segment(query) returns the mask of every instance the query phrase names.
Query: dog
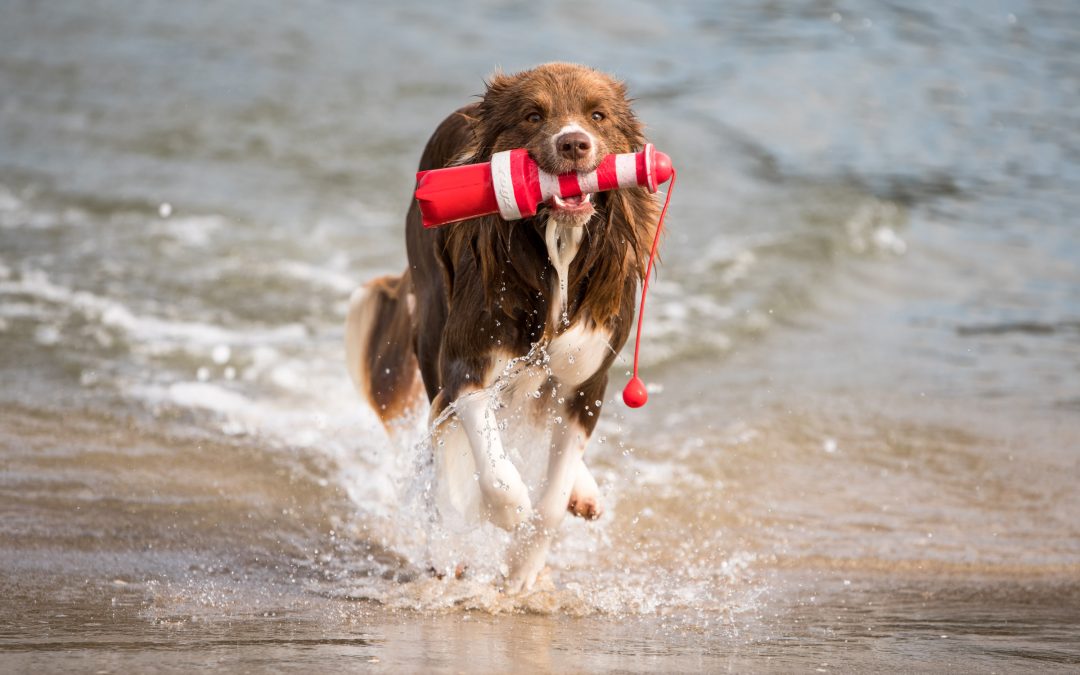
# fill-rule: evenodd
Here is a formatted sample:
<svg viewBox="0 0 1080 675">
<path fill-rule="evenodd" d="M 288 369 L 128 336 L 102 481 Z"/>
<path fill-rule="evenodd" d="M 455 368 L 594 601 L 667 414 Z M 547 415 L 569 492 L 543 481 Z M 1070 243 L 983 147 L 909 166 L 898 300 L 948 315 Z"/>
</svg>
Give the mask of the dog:
<svg viewBox="0 0 1080 675">
<path fill-rule="evenodd" d="M 408 266 L 402 275 L 371 280 L 351 296 L 346 324 L 346 363 L 355 386 L 388 427 L 425 396 L 430 405 L 440 510 L 451 508 L 513 532 L 505 589 L 509 594 L 531 589 L 544 565 L 554 533 L 567 513 L 593 520 L 603 513 L 597 484 L 584 462 L 584 451 L 599 418 L 610 367 L 631 333 L 638 287 L 644 276 L 649 250 L 657 226 L 658 204 L 645 188 L 631 188 L 567 199 L 553 198 L 532 217 L 510 222 L 495 214 L 425 230 L 416 199 L 408 210 L 405 231 Z M 552 174 L 593 171 L 607 154 L 641 151 L 646 143 L 642 126 L 632 110 L 624 83 L 581 64 L 552 63 L 514 74 L 495 73 L 479 101 L 456 110 L 438 126 L 422 152 L 419 171 L 490 160 L 493 153 L 525 147 L 542 170 Z M 525 427 L 526 436 L 551 438 L 545 477 L 531 494 L 513 460 L 516 450 L 503 442 L 507 418 Z"/>
</svg>

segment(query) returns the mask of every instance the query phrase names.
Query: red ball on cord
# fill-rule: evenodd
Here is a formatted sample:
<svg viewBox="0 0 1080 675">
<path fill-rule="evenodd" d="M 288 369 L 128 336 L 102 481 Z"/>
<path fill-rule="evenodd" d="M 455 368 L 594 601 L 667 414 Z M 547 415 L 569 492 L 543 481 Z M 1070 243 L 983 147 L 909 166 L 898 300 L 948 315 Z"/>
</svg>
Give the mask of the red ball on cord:
<svg viewBox="0 0 1080 675">
<path fill-rule="evenodd" d="M 623 391 L 623 400 L 628 407 L 635 408 L 643 407 L 648 399 L 648 395 L 645 384 L 638 376 L 634 376 L 627 384 Z"/>
</svg>

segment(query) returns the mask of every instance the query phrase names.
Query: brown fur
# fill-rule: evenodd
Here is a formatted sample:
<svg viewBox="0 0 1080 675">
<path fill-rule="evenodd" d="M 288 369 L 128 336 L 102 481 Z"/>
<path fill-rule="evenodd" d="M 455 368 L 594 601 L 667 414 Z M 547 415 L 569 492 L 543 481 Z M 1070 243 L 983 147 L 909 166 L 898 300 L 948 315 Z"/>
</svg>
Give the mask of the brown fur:
<svg viewBox="0 0 1080 675">
<path fill-rule="evenodd" d="M 480 385 L 497 349 L 515 355 L 525 354 L 533 343 L 557 334 L 562 328 L 550 321 L 554 270 L 548 259 L 543 230 L 550 215 L 544 206 L 536 216 L 508 223 L 496 214 L 429 230 L 423 227 L 417 203 L 413 200 L 405 223 L 409 268 L 399 279 L 384 278 L 368 284 L 369 293 L 350 310 L 350 340 L 360 339 L 370 378 L 357 371 L 353 376 L 385 423 L 408 407 L 417 368 L 429 399 L 439 410 L 463 392 Z M 624 85 L 595 70 L 568 64 L 549 64 L 517 74 L 495 74 L 480 102 L 459 109 L 440 124 L 424 149 L 418 169 L 429 170 L 454 164 L 489 161 L 492 153 L 524 146 L 544 170 L 551 173 L 592 170 L 607 153 L 639 151 L 646 142 L 641 127 L 629 106 Z M 613 350 L 622 348 L 632 327 L 638 283 L 642 277 L 657 219 L 657 202 L 642 188 L 600 193 L 593 198 L 596 212 L 587 224 L 581 247 L 569 269 L 567 309 L 571 323 L 583 321 L 610 329 Z M 549 140 L 570 118 L 581 122 L 597 140 L 595 159 L 591 166 L 558 156 Z M 589 434 L 598 420 L 579 402 L 603 399 L 613 352 L 594 375 L 566 395 L 571 414 Z M 371 323 L 359 321 L 365 311 Z M 411 293 L 414 303 L 402 300 Z"/>
<path fill-rule="evenodd" d="M 350 371 L 356 384 L 366 396 L 369 404 L 385 423 L 403 415 L 419 393 L 419 372 L 411 337 L 414 332 L 410 317 L 408 290 L 410 286 L 408 272 L 399 277 L 387 276 L 377 278 L 367 283 L 354 297 L 346 328 L 351 339 L 347 340 L 347 349 Z M 355 349 L 360 344 L 365 346 L 362 351 Z"/>
</svg>

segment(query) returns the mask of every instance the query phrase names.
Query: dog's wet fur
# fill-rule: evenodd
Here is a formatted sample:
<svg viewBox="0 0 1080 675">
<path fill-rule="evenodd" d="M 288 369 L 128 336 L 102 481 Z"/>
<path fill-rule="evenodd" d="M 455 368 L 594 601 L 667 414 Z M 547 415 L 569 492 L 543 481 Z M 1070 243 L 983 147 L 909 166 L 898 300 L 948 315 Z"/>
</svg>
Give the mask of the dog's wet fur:
<svg viewBox="0 0 1080 675">
<path fill-rule="evenodd" d="M 386 425 L 403 414 L 426 392 L 433 421 L 451 404 L 460 424 L 440 426 L 440 481 L 479 483 L 479 492 L 469 485 L 442 485 L 451 505 L 464 510 L 472 504 L 479 515 L 517 533 L 510 557 L 509 591 L 530 587 L 542 567 L 553 532 L 567 511 L 591 519 L 602 513 L 597 486 L 582 461 L 585 445 L 598 420 L 611 365 L 632 329 L 636 297 L 657 222 L 657 202 L 644 188 L 597 193 L 586 200 L 545 204 L 534 217 L 509 222 L 494 214 L 426 230 L 414 199 L 406 217 L 407 270 L 400 276 L 378 278 L 359 289 L 352 298 L 346 329 L 348 367 L 355 384 Z M 525 147 L 542 170 L 554 174 L 593 171 L 606 154 L 640 151 L 647 143 L 621 81 L 584 66 L 553 62 L 518 74 L 494 74 L 481 100 L 455 111 L 438 126 L 422 153 L 419 171 L 490 160 L 494 152 Z M 488 389 L 512 359 L 526 354 L 539 342 L 550 357 L 542 374 L 521 375 L 511 389 L 510 408 L 540 405 L 528 392 L 557 390 L 558 403 L 546 478 L 535 506 L 503 447 Z M 553 420 L 524 415 L 539 436 Z M 479 495 L 471 501 L 466 495 L 470 488 Z M 547 398 L 544 411 L 556 404 Z"/>
</svg>

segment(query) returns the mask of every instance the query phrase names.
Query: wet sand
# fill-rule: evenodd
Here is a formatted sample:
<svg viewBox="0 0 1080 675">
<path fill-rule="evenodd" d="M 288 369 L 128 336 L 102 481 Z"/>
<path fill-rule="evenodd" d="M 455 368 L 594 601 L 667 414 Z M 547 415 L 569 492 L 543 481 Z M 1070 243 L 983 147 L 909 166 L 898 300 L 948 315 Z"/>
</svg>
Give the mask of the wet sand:
<svg viewBox="0 0 1080 675">
<path fill-rule="evenodd" d="M 582 556 L 560 554 L 538 590 L 523 597 L 505 597 L 487 579 L 437 580 L 345 523 L 352 507 L 343 491 L 312 474 L 273 465 L 258 437 L 223 438 L 192 433 L 191 425 L 66 411 L 63 418 L 8 405 L 0 413 L 5 469 L 0 558 L 0 661 L 9 672 L 234 670 L 301 672 L 322 669 L 446 672 L 565 671 L 823 671 L 1020 672 L 1075 668 L 1080 659 L 1080 571 L 1073 538 L 1048 543 L 1035 531 L 1027 555 L 1019 554 L 1026 511 L 1041 523 L 1075 513 L 1075 495 L 1056 506 L 1023 488 L 1023 474 L 982 483 L 989 502 L 1004 505 L 975 515 L 988 526 L 980 536 L 977 523 L 938 521 L 919 511 L 949 480 L 922 496 L 908 476 L 905 493 L 875 501 L 910 511 L 883 524 L 845 504 L 842 484 L 859 476 L 816 474 L 795 457 L 814 421 L 799 416 L 790 429 L 798 438 L 730 439 L 732 446 L 771 452 L 779 472 L 796 472 L 817 491 L 835 491 L 838 503 L 799 495 L 758 494 L 786 481 L 775 475 L 753 476 L 761 465 L 732 456 L 725 480 L 736 500 L 700 492 L 690 506 L 704 525 L 672 531 L 661 515 L 686 505 L 686 494 L 659 493 L 650 482 L 626 486 L 616 513 L 639 513 L 609 523 L 608 537 L 623 544 Z M 897 461 L 973 469 L 990 460 L 978 436 L 934 429 L 925 424 L 896 427 Z M 837 535 L 817 543 L 815 519 L 849 518 L 850 544 Z M 833 438 L 839 453 L 873 445 L 888 433 Z M 932 530 L 915 536 L 901 525 L 911 519 Z M 954 553 L 961 538 L 970 554 Z M 144 482 L 126 478 L 143 470 Z M 875 472 L 897 467 L 886 460 Z M 1000 555 L 991 540 L 1001 535 Z"/>
</svg>

